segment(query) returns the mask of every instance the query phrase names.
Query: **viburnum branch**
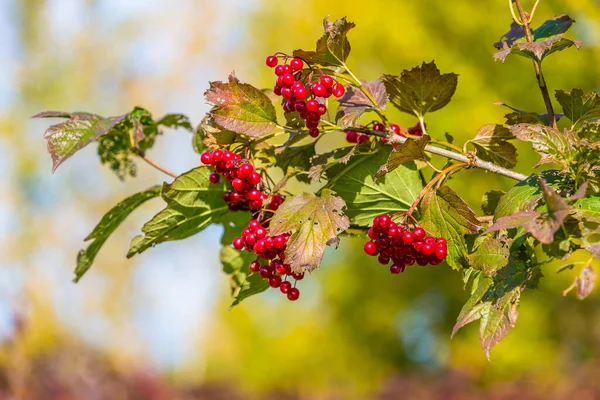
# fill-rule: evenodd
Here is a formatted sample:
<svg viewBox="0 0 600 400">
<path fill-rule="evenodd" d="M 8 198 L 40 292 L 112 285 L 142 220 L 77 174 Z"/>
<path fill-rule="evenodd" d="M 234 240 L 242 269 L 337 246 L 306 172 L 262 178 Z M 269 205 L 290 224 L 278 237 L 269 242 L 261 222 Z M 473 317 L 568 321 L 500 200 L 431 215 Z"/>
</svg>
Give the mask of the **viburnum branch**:
<svg viewBox="0 0 600 400">
<path fill-rule="evenodd" d="M 177 178 L 178 176 L 177 174 L 172 172 L 159 164 L 151 159 L 141 152 L 138 152 L 137 155 L 141 158 L 148 164 L 158 170 L 174 178 Z"/>
<path fill-rule="evenodd" d="M 533 64 L 537 80 L 546 108 L 549 120 L 554 128 L 557 129 L 557 124 L 550 96 L 541 67 L 541 62 L 537 60 L 533 60 Z M 514 0 L 520 15 L 520 18 L 525 32 L 526 40 L 531 43 L 534 38 L 529 23 L 530 19 L 523 7 L 521 0 Z"/>
<path fill-rule="evenodd" d="M 406 217 L 412 217 L 412 214 L 421 201 L 424 196 L 430 191 L 432 187 L 442 179 L 446 177 L 449 173 L 457 169 L 467 167 L 471 164 L 468 162 L 462 162 L 460 163 L 454 164 L 446 168 L 432 178 L 428 184 L 423 188 L 411 206 L 406 213 Z"/>
<path fill-rule="evenodd" d="M 490 162 L 482 160 L 475 156 L 470 158 L 461 153 L 459 153 L 431 145 L 426 145 L 423 151 L 434 154 L 465 163 L 470 163 L 471 167 L 482 169 L 520 181 L 526 180 L 528 176 L 499 166 Z M 364 128 L 357 128 L 350 128 L 354 131 L 384 138 L 389 137 L 385 133 Z M 393 142 L 396 143 L 403 143 L 409 139 L 395 135 Z"/>
</svg>

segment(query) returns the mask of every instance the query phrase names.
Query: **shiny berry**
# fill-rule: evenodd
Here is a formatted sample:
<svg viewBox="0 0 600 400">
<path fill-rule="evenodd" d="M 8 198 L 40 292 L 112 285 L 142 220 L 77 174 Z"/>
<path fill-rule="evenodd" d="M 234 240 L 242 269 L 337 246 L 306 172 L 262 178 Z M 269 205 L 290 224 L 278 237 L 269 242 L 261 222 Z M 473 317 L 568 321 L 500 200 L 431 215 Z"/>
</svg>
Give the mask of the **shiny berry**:
<svg viewBox="0 0 600 400">
<path fill-rule="evenodd" d="M 300 295 L 300 291 L 296 288 L 289 288 L 289 290 L 287 292 L 287 296 L 288 300 L 293 301 L 297 300 L 298 299 Z"/>
<path fill-rule="evenodd" d="M 279 288 L 282 282 L 282 278 L 280 276 L 276 275 L 269 278 L 269 286 L 273 287 L 271 288 Z"/>
<path fill-rule="evenodd" d="M 213 158 L 211 153 L 209 152 L 203 152 L 201 156 L 201 162 L 206 165 L 212 165 L 213 163 Z"/>
<path fill-rule="evenodd" d="M 313 99 L 306 102 L 307 110 L 307 111 L 312 112 L 310 111 L 314 112 L 318 111 L 319 104 L 319 102 Z"/>
<path fill-rule="evenodd" d="M 358 133 L 353 131 L 347 131 L 346 134 L 346 140 L 350 143 L 357 143 L 358 141 Z"/>
<path fill-rule="evenodd" d="M 272 55 L 266 58 L 266 65 L 272 68 L 278 65 L 278 59 L 276 56 Z"/>
<path fill-rule="evenodd" d="M 246 184 L 243 179 L 237 178 L 231 182 L 233 188 L 239 191 L 241 191 L 245 189 Z"/>
<path fill-rule="evenodd" d="M 291 86 L 295 81 L 295 79 L 293 75 L 289 73 L 282 75 L 282 81 L 284 85 L 284 86 L 291 87 Z"/>
<path fill-rule="evenodd" d="M 406 244 L 411 244 L 414 242 L 415 238 L 413 233 L 409 231 L 405 232 L 404 232 L 402 236 L 402 241 Z"/>
<path fill-rule="evenodd" d="M 253 166 L 252 165 L 248 163 L 245 163 L 241 165 L 238 170 L 238 176 L 241 178 L 243 178 L 247 176 L 253 172 L 254 170 Z"/>
<path fill-rule="evenodd" d="M 396 264 L 394 264 L 390 266 L 390 272 L 393 274 L 398 274 L 402 271 L 400 266 Z"/>
<path fill-rule="evenodd" d="M 214 172 L 209 175 L 209 181 L 214 184 L 218 183 L 220 180 L 220 175 L 216 172 Z"/>
<path fill-rule="evenodd" d="M 378 250 L 377 251 L 377 247 L 374 242 L 368 241 L 370 242 L 365 243 L 364 248 L 364 252 L 369 255 L 373 256 L 377 254 Z"/>
<path fill-rule="evenodd" d="M 284 66 L 282 65 L 277 65 L 275 68 L 275 74 L 278 76 L 280 76 L 284 74 L 285 72 Z"/>
<path fill-rule="evenodd" d="M 326 88 L 330 88 L 333 86 L 334 82 L 333 78 L 332 77 L 327 75 L 323 75 L 320 79 L 320 83 Z"/>
<path fill-rule="evenodd" d="M 255 171 L 246 177 L 246 181 L 251 184 L 254 185 L 255 185 L 259 184 L 261 180 L 260 175 L 260 174 Z"/>
<path fill-rule="evenodd" d="M 233 239 L 232 243 L 235 249 L 240 250 L 245 246 L 245 242 L 243 238 L 239 237 Z"/>
<path fill-rule="evenodd" d="M 302 60 L 298 58 L 294 58 L 290 61 L 290 65 L 291 67 L 294 71 L 298 71 L 302 69 L 304 64 Z"/>
<path fill-rule="evenodd" d="M 304 277 L 304 273 L 302 272 L 300 273 L 292 273 L 292 277 L 296 280 L 299 281 L 303 279 Z"/>
<path fill-rule="evenodd" d="M 415 240 L 422 240 L 426 237 L 426 233 L 424 229 L 420 227 L 418 227 L 413 230 L 413 235 L 414 233 Z"/>
<path fill-rule="evenodd" d="M 321 104 L 318 106 L 317 113 L 320 116 L 324 115 L 327 111 L 327 107 L 325 105 Z"/>
<path fill-rule="evenodd" d="M 295 88 L 294 91 L 294 96 L 299 100 L 305 100 L 308 95 L 308 90 L 303 86 Z"/>
<path fill-rule="evenodd" d="M 261 266 L 260 262 L 257 260 L 253 260 L 249 265 L 249 267 L 250 271 L 254 272 L 258 272 L 260 270 Z"/>
<path fill-rule="evenodd" d="M 318 128 L 311 128 L 309 131 L 309 136 L 314 137 L 312 138 L 316 138 L 318 137 L 320 132 Z"/>
<path fill-rule="evenodd" d="M 282 294 L 283 293 L 288 293 L 288 291 L 292 288 L 292 284 L 290 282 L 286 281 L 285 281 L 281 283 L 279 288 Z"/>
<path fill-rule="evenodd" d="M 223 157 L 223 152 L 220 150 L 216 150 L 212 153 L 213 163 L 215 163 L 221 161 Z"/>
<path fill-rule="evenodd" d="M 361 144 L 369 140 L 369 136 L 365 134 L 361 134 L 358 138 L 357 140 L 358 144 Z"/>
<path fill-rule="evenodd" d="M 334 96 L 339 98 L 340 97 L 344 95 L 345 91 L 345 90 L 344 86 L 338 83 L 336 83 L 332 88 L 332 93 Z"/>
<path fill-rule="evenodd" d="M 313 84 L 311 91 L 316 97 L 325 97 L 327 94 L 327 90 L 322 84 L 318 83 L 314 85 Z"/>
<path fill-rule="evenodd" d="M 441 260 L 444 260 L 447 256 L 447 248 L 445 247 L 436 247 L 435 252 L 436 257 Z"/>
</svg>

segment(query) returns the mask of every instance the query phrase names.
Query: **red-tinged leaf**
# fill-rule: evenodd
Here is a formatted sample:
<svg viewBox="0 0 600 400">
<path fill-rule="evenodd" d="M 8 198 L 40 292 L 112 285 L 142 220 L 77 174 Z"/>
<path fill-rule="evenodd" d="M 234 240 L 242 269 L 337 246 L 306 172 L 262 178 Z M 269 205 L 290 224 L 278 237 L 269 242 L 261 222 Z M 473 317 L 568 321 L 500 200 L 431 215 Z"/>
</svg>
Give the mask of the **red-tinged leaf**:
<svg viewBox="0 0 600 400">
<path fill-rule="evenodd" d="M 85 112 L 75 112 L 49 111 L 44 111 L 46 112 L 41 112 L 31 117 L 32 118 L 67 118 L 77 120 L 86 120 L 101 119 L 102 117 L 96 114 L 89 113 Z"/>
<path fill-rule="evenodd" d="M 47 147 L 53 162 L 52 173 L 56 170 L 59 165 L 78 151 L 107 133 L 114 127 L 126 118 L 127 114 L 115 117 L 104 118 L 97 116 L 86 115 L 83 120 L 80 114 L 73 114 L 75 117 L 66 121 L 49 127 L 45 132 L 44 137 L 48 142 Z"/>
<path fill-rule="evenodd" d="M 497 219 L 493 225 L 489 227 L 486 233 L 489 233 L 501 230 L 504 230 L 521 227 L 525 227 L 526 225 L 535 224 L 535 222 L 542 214 L 536 211 L 524 211 L 522 212 L 518 212 L 514 214 Z"/>
<path fill-rule="evenodd" d="M 575 88 L 568 92 L 561 90 L 556 90 L 555 95 L 556 98 L 563 108 L 565 116 L 571 120 L 573 127 L 586 120 L 600 117 L 600 96 L 594 92 L 585 94 L 582 89 Z"/>
<path fill-rule="evenodd" d="M 465 234 L 473 234 L 478 232 L 480 228 L 480 224 L 473 211 L 463 199 L 459 197 L 455 191 L 447 186 L 443 186 L 438 189 L 430 192 L 425 195 L 419 207 L 422 218 L 420 222 L 423 228 L 431 234 L 440 237 L 446 238 L 448 242 L 448 255 L 446 260 L 450 266 L 456 269 L 468 267 L 468 254 L 464 237 Z"/>
<path fill-rule="evenodd" d="M 347 38 L 347 34 L 349 30 L 355 27 L 355 24 L 346 20 L 346 16 L 333 22 L 329 22 L 327 17 L 323 20 L 324 30 L 324 34 L 317 42 L 316 47 L 316 51 L 295 50 L 292 56 L 300 58 L 311 64 L 318 64 L 322 66 L 326 66 L 339 67 L 344 66 L 350 52 L 351 48 L 350 44 Z"/>
<path fill-rule="evenodd" d="M 205 94 L 207 101 L 215 106 L 209 113 L 216 124 L 227 130 L 254 138 L 257 138 L 271 131 L 276 126 L 276 111 L 270 99 L 260 90 L 248 84 L 241 82 L 231 73 L 228 83 L 218 81 L 210 83 L 210 87 Z"/>
<path fill-rule="evenodd" d="M 518 140 L 531 142 L 534 150 L 542 157 L 537 166 L 549 162 L 555 163 L 562 166 L 563 170 L 568 170 L 572 161 L 577 157 L 577 151 L 575 147 L 578 140 L 577 136 L 569 130 L 565 129 L 562 133 L 552 127 L 536 124 L 520 124 L 509 127 L 511 131 Z"/>
<path fill-rule="evenodd" d="M 354 125 L 357 119 L 365 112 L 371 110 L 385 110 L 387 99 L 387 95 L 384 84 L 380 79 L 370 81 L 362 81 L 363 85 L 363 90 L 367 91 L 375 101 L 375 105 L 368 96 L 361 90 L 348 86 L 344 95 L 339 100 L 338 112 L 336 117 L 338 124 L 343 128 Z"/>
<path fill-rule="evenodd" d="M 509 252 L 510 240 L 502 240 L 498 238 L 487 238 L 481 243 L 473 253 L 469 255 L 469 261 L 471 268 L 482 271 L 487 276 L 491 276 L 508 264 L 510 250 Z"/>
<path fill-rule="evenodd" d="M 488 359 L 490 358 L 491 349 L 500 341 L 505 337 L 509 330 L 515 326 L 518 315 L 517 302 L 520 296 L 520 292 L 514 292 L 511 296 L 505 295 L 505 298 L 500 299 L 495 305 L 491 305 L 488 309 L 481 313 L 480 332 L 480 343 Z"/>
<path fill-rule="evenodd" d="M 557 35 L 553 37 L 539 42 L 532 42 L 516 43 L 510 47 L 506 47 L 502 50 L 494 54 L 494 59 L 504 62 L 509 55 L 514 54 L 535 60 L 541 61 L 550 54 L 575 46 L 577 49 L 581 49 L 582 43 L 580 40 L 574 40 L 562 37 L 562 35 Z"/>
<path fill-rule="evenodd" d="M 594 269 L 589 264 L 581 270 L 580 274 L 576 278 L 572 285 L 563 291 L 563 296 L 566 296 L 573 288 L 577 287 L 577 296 L 581 301 L 590 295 L 594 287 L 597 275 Z"/>
<path fill-rule="evenodd" d="M 385 75 L 381 78 L 384 84 L 389 97 L 389 101 L 399 110 L 409 114 L 421 117 L 427 113 L 436 111 L 447 105 L 450 101 L 456 90 L 458 79 L 458 75 L 453 73 L 441 74 L 434 62 L 429 63 L 425 63 L 410 70 L 403 71 L 400 77 L 392 75 Z"/>
<path fill-rule="evenodd" d="M 286 261 L 291 267 L 294 272 L 311 271 L 319 267 L 325 250 L 326 245 L 338 245 L 339 241 L 338 235 L 348 229 L 350 224 L 348 217 L 344 215 L 343 211 L 346 207 L 345 201 L 334 192 L 328 189 L 322 189 L 320 197 L 310 193 L 303 193 L 286 200 L 275 213 L 270 223 L 270 232 L 272 236 L 287 233 L 291 234 L 286 250 Z"/>
<path fill-rule="evenodd" d="M 399 167 L 401 165 L 410 161 L 426 159 L 426 156 L 424 150 L 427 145 L 430 141 L 429 135 L 425 135 L 416 140 L 408 139 L 401 145 L 393 149 L 386 163 L 380 167 L 375 176 L 375 180 Z"/>
<path fill-rule="evenodd" d="M 475 138 L 468 141 L 467 143 L 471 143 L 475 148 L 477 152 L 477 156 L 485 161 L 489 161 L 506 168 L 512 168 L 516 165 L 517 159 L 517 149 L 510 143 L 506 141 L 515 138 L 508 128 L 494 124 L 489 124 L 480 128 Z"/>
<path fill-rule="evenodd" d="M 589 183 L 590 182 L 586 181 L 582 184 L 581 184 L 577 191 L 571 196 L 568 199 L 568 201 L 574 201 L 579 200 L 585 197 L 587 192 L 587 189 L 589 185 Z"/>
</svg>

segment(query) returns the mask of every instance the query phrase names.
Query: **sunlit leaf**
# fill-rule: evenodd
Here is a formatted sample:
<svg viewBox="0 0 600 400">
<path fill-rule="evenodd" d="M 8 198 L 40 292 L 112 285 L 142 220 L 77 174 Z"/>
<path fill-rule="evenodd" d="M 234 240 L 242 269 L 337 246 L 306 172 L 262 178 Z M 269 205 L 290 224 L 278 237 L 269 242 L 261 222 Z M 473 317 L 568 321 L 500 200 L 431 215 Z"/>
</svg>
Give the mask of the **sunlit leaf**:
<svg viewBox="0 0 600 400">
<path fill-rule="evenodd" d="M 593 118 L 600 118 L 600 96 L 594 92 L 585 94 L 583 90 L 575 88 L 568 92 L 561 90 L 556 90 L 555 95 L 556 98 L 563 108 L 565 116 L 572 121 L 572 125 L 575 126 L 584 121 Z"/>
<path fill-rule="evenodd" d="M 376 103 L 375 105 L 368 96 L 361 90 L 348 86 L 344 95 L 339 100 L 338 112 L 336 118 L 338 125 L 344 128 L 354 125 L 357 119 L 365 112 L 371 110 L 385 110 L 387 99 L 386 89 L 382 81 L 378 79 L 371 81 L 362 81 L 362 85 L 363 90 L 369 93 Z"/>
<path fill-rule="evenodd" d="M 517 159 L 517 151 L 515 147 L 507 141 L 514 138 L 510 130 L 500 125 L 490 124 L 480 128 L 474 139 L 467 141 L 474 146 L 477 152 L 477 156 L 485 161 L 489 161 L 506 168 L 512 168 L 516 165 Z"/>
<path fill-rule="evenodd" d="M 324 34 L 317 42 L 315 51 L 294 50 L 293 56 L 298 57 L 311 64 L 318 64 L 324 66 L 329 66 L 338 67 L 343 66 L 349 55 L 351 48 L 350 44 L 347 38 L 347 34 L 349 30 L 355 27 L 355 24 L 347 21 L 345 17 L 337 20 L 333 22 L 329 22 L 327 17 L 323 20 L 324 30 Z"/>
<path fill-rule="evenodd" d="M 376 179 L 394 170 L 403 164 L 413 161 L 426 159 L 424 149 L 430 141 L 429 135 L 425 135 L 416 140 L 408 139 L 399 146 L 393 149 L 386 163 L 380 167 L 375 176 Z"/>
</svg>

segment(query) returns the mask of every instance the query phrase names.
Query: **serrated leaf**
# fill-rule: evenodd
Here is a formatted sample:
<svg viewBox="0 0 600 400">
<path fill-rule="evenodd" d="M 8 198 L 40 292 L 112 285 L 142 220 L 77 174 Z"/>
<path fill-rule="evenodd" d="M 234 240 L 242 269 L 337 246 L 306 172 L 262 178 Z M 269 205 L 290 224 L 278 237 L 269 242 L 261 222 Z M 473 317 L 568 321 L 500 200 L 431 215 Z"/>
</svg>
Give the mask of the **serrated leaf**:
<svg viewBox="0 0 600 400">
<path fill-rule="evenodd" d="M 414 163 L 408 163 L 401 166 L 374 182 L 374 177 L 380 166 L 386 162 L 392 149 L 381 149 L 374 153 L 368 154 L 356 154 L 346 165 L 340 164 L 326 170 L 326 175 L 329 180 L 327 187 L 333 190 L 343 198 L 347 205 L 346 214 L 354 223 L 366 226 L 370 225 L 374 217 L 383 214 L 391 214 L 402 211 L 406 211 L 414 201 L 422 188 L 422 182 Z"/>
<path fill-rule="evenodd" d="M 239 141 L 243 142 L 247 140 L 244 136 L 239 135 L 234 132 L 219 127 L 214 121 L 208 113 L 196 130 L 196 137 L 195 141 L 201 141 L 204 147 L 210 149 L 216 148 L 220 146 L 234 143 Z"/>
<path fill-rule="evenodd" d="M 473 253 L 469 255 L 469 261 L 471 268 L 483 271 L 486 276 L 492 276 L 497 271 L 507 265 L 510 253 L 509 248 L 509 242 L 495 238 L 487 238 L 481 243 Z"/>
<path fill-rule="evenodd" d="M 384 83 L 390 102 L 401 111 L 414 115 L 421 119 L 428 112 L 433 112 L 442 108 L 448 104 L 456 90 L 459 76 L 453 73 L 441 74 L 434 62 L 430 63 L 425 63 L 410 70 L 403 71 L 400 77 L 389 75 L 385 75 L 381 78 Z"/>
<path fill-rule="evenodd" d="M 562 35 L 557 35 L 542 41 L 516 43 L 509 47 L 507 46 L 500 51 L 494 54 L 494 59 L 504 62 L 509 55 L 514 54 L 535 60 L 541 62 L 546 57 L 555 52 L 564 50 L 573 46 L 580 50 L 582 43 L 580 40 L 574 40 L 562 37 Z"/>
<path fill-rule="evenodd" d="M 133 195 L 125 199 L 109 210 L 101 219 L 90 234 L 86 237 L 85 241 L 94 240 L 85 250 L 81 249 L 77 256 L 77 265 L 75 271 L 75 275 L 74 282 L 78 282 L 81 277 L 87 272 L 92 265 L 96 256 L 103 245 L 108 238 L 129 215 L 137 208 L 147 201 L 160 195 L 161 189 L 161 185 L 156 185 L 144 191 Z"/>
<path fill-rule="evenodd" d="M 420 204 L 419 208 L 422 217 L 420 221 L 421 226 L 432 235 L 446 238 L 449 243 L 447 261 L 449 265 L 456 269 L 464 267 L 468 267 L 466 243 L 464 239 L 464 234 L 474 234 L 478 232 L 480 228 L 480 224 L 474 212 L 468 205 L 454 190 L 447 186 L 443 186 L 438 189 L 429 191 L 424 197 Z"/>
<path fill-rule="evenodd" d="M 427 159 L 424 150 L 427 145 L 430 141 L 429 135 L 425 135 L 416 140 L 408 139 L 399 146 L 394 148 L 390 154 L 386 163 L 381 166 L 375 176 L 375 180 L 399 167 L 401 165 L 411 161 Z"/>
<path fill-rule="evenodd" d="M 484 215 L 494 215 L 496 209 L 501 199 L 506 193 L 502 191 L 495 190 L 491 190 L 484 194 L 481 207 Z"/>
<path fill-rule="evenodd" d="M 176 178 L 171 184 L 163 183 L 162 197 L 168 205 L 142 227 L 143 236 L 138 236 L 133 239 L 127 257 L 129 258 L 155 245 L 166 241 L 183 239 L 198 233 L 212 223 L 217 222 L 227 212 L 228 208 L 221 198 L 225 190 L 223 184 L 211 184 L 208 177 L 211 172 L 210 167 L 199 167 L 185 173 Z"/>
<path fill-rule="evenodd" d="M 286 200 L 278 209 L 273 216 L 270 225 L 269 231 L 272 236 L 288 233 L 292 235 L 289 240 L 286 249 L 286 262 L 290 264 L 292 271 L 298 272 L 311 271 L 319 267 L 325 250 L 325 245 L 337 245 L 339 241 L 338 235 L 348 229 L 350 224 L 348 217 L 344 214 L 343 210 L 346 206 L 344 200 L 331 190 L 323 189 L 320 196 L 309 193 L 303 193 Z"/>
<path fill-rule="evenodd" d="M 347 34 L 349 30 L 355 27 L 355 24 L 347 21 L 345 17 L 337 20 L 331 23 L 326 16 L 323 22 L 324 28 L 324 34 L 317 42 L 316 47 L 316 51 L 295 50 L 292 55 L 302 59 L 310 64 L 318 64 L 322 66 L 326 66 L 339 67 L 344 66 L 350 52 L 351 48 L 350 44 L 347 38 Z"/>
<path fill-rule="evenodd" d="M 573 204 L 575 210 L 577 215 L 581 218 L 587 219 L 600 222 L 600 196 L 596 195 L 576 200 Z"/>
<path fill-rule="evenodd" d="M 182 114 L 167 114 L 157 121 L 155 125 L 161 126 L 165 126 L 171 128 L 183 128 L 191 132 L 194 130 L 190 122 L 188 117 Z"/>
<path fill-rule="evenodd" d="M 263 292 L 269 288 L 268 280 L 263 279 L 259 274 L 254 273 L 250 274 L 242 284 L 236 294 L 233 302 L 230 307 L 230 309 L 236 306 L 242 301 L 256 294 Z"/>
<path fill-rule="evenodd" d="M 550 162 L 555 163 L 563 167 L 563 170 L 568 170 L 570 166 L 571 161 L 575 159 L 578 153 L 575 148 L 578 138 L 570 131 L 565 129 L 562 133 L 552 127 L 540 125 L 526 124 L 520 124 L 509 127 L 511 131 L 519 140 L 531 142 L 534 150 L 542 157 L 537 165 L 541 165 Z"/>
<path fill-rule="evenodd" d="M 281 168 L 285 174 L 293 170 L 302 171 L 308 171 L 311 167 L 311 158 L 316 155 L 314 142 L 303 146 L 282 148 L 284 149 L 278 153 L 276 153 L 275 158 L 277 166 Z M 296 176 L 297 179 L 306 183 L 310 183 L 310 178 L 306 175 L 301 174 Z"/>
<path fill-rule="evenodd" d="M 207 101 L 215 106 L 209 113 L 215 123 L 224 129 L 254 138 L 258 138 L 272 130 L 276 124 L 276 111 L 270 99 L 260 90 L 249 84 L 241 83 L 232 72 L 227 83 L 219 81 L 210 82 L 210 86 L 205 95 Z"/>
<path fill-rule="evenodd" d="M 568 92 L 561 90 L 556 90 L 555 95 L 556 98 L 563 108 L 565 116 L 571 120 L 573 127 L 586 120 L 600 117 L 600 96 L 594 92 L 585 94 L 582 89 L 575 88 Z"/>
<path fill-rule="evenodd" d="M 489 161 L 506 168 L 512 168 L 516 166 L 517 158 L 517 151 L 515 147 L 507 141 L 514 138 L 510 130 L 500 125 L 492 124 L 481 127 L 475 137 L 466 143 L 471 143 L 476 149 L 478 157 L 486 161 Z"/>
<path fill-rule="evenodd" d="M 524 123 L 535 124 L 541 123 L 545 125 L 551 125 L 551 121 L 549 119 L 548 114 L 540 114 L 526 111 L 518 109 L 507 104 L 503 102 L 494 102 L 495 105 L 503 106 L 514 111 L 509 113 L 504 116 L 506 120 L 505 125 L 515 125 Z M 554 117 L 557 122 L 565 115 L 559 113 L 555 113 Z"/>
<path fill-rule="evenodd" d="M 339 105 L 336 117 L 338 125 L 344 128 L 354 125 L 363 113 L 370 110 L 377 110 L 381 111 L 385 110 L 387 99 L 387 94 L 383 82 L 379 79 L 371 81 L 362 80 L 363 90 L 367 91 L 376 102 L 375 105 L 364 92 L 351 86 L 348 86 L 344 95 L 339 100 Z"/>
<path fill-rule="evenodd" d="M 47 112 L 38 114 L 34 117 L 62 117 L 66 116 L 72 119 L 51 126 L 45 131 L 44 138 L 48 141 L 47 146 L 53 162 L 52 173 L 56 170 L 59 165 L 78 151 L 107 133 L 115 126 L 125 119 L 127 115 L 105 118 L 95 115 L 76 113 Z"/>
</svg>

